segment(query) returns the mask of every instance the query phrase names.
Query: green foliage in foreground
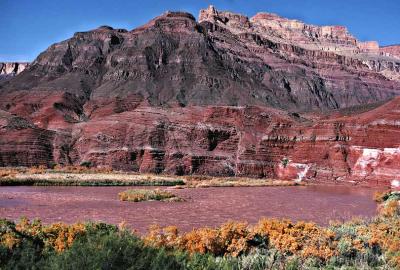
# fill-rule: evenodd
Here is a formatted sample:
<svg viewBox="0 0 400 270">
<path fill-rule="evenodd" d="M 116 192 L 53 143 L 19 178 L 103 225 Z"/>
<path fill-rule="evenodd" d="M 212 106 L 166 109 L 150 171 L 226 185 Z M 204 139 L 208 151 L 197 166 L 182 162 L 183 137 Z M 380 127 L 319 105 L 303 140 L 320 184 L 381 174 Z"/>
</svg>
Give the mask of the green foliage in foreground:
<svg viewBox="0 0 400 270">
<path fill-rule="evenodd" d="M 49 244 L 52 238 L 57 238 L 56 231 L 60 236 L 64 232 L 58 225 L 48 228 L 31 225 L 15 229 L 23 223 L 16 224 L 6 220 L 0 220 L 0 234 L 2 241 L 0 245 L 0 269 L 69 269 L 73 270 L 82 269 L 134 269 L 177 270 L 181 269 L 196 270 L 215 270 L 219 269 L 226 270 L 240 270 L 285 269 L 289 270 L 302 269 L 397 269 L 390 266 L 386 261 L 380 250 L 370 250 L 366 254 L 350 252 L 352 247 L 347 247 L 345 243 L 341 245 L 342 252 L 338 255 L 325 262 L 311 257 L 306 259 L 281 253 L 273 248 L 260 248 L 238 257 L 216 257 L 210 254 L 195 254 L 191 255 L 182 251 L 150 247 L 133 234 L 125 230 L 118 230 L 115 226 L 103 224 L 87 224 L 80 230 L 85 233 L 76 233 L 76 238 L 70 247 L 57 251 L 57 241 Z M 353 228 L 349 226 L 339 228 L 337 233 L 349 235 L 353 233 Z M 10 243 L 9 239 L 18 239 L 18 244 Z M 74 230 L 78 231 L 80 227 L 76 226 Z M 12 236 L 6 239 L 5 235 Z M 67 230 L 72 233 L 71 229 Z"/>
<path fill-rule="evenodd" d="M 39 221 L 31 222 L 24 218 L 18 223 L 0 219 L 0 269 L 94 269 L 177 270 L 181 269 L 194 270 L 253 270 L 276 269 L 292 270 L 301 269 L 344 269 L 348 270 L 365 269 L 400 269 L 400 208 L 398 192 L 389 192 L 381 195 L 380 215 L 372 220 L 355 220 L 342 224 L 333 224 L 328 228 L 319 227 L 314 224 L 299 222 L 295 224 L 287 221 L 269 220 L 261 220 L 259 226 L 252 231 L 242 224 L 232 222 L 221 226 L 219 230 L 207 228 L 192 231 L 183 236 L 177 235 L 173 229 L 167 230 L 170 234 L 151 233 L 142 240 L 132 233 L 112 225 L 91 223 L 85 224 L 79 223 L 68 225 L 60 223 L 45 226 Z M 238 252 L 232 252 L 240 247 L 249 247 Z M 254 241 L 260 237 L 262 241 Z"/>
</svg>

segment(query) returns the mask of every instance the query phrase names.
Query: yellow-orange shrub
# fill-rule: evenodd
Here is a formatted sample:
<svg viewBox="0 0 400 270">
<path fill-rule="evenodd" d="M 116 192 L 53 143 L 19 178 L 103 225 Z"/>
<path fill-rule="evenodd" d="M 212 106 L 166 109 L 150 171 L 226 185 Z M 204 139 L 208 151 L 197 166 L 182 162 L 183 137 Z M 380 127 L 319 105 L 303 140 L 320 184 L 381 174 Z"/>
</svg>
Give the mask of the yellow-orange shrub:
<svg viewBox="0 0 400 270">
<path fill-rule="evenodd" d="M 0 171 L 0 178 L 13 178 L 18 174 L 18 170 L 14 169 L 5 168 L 1 168 Z"/>
<path fill-rule="evenodd" d="M 47 168 L 46 166 L 42 165 L 38 166 L 36 166 L 28 168 L 27 173 L 30 174 L 42 174 L 46 172 Z"/>
<path fill-rule="evenodd" d="M 20 241 L 17 234 L 23 235 L 31 237 L 37 237 L 43 240 L 46 245 L 53 247 L 56 251 L 60 252 L 64 250 L 72 245 L 77 236 L 81 235 L 86 232 L 86 228 L 84 224 L 79 223 L 68 225 L 61 223 L 53 224 L 49 226 L 43 226 L 41 222 L 37 220 L 32 222 L 25 218 L 22 218 L 15 226 L 15 231 L 6 232 L 0 236 L 1 243 L 11 249 L 19 243 Z"/>
</svg>

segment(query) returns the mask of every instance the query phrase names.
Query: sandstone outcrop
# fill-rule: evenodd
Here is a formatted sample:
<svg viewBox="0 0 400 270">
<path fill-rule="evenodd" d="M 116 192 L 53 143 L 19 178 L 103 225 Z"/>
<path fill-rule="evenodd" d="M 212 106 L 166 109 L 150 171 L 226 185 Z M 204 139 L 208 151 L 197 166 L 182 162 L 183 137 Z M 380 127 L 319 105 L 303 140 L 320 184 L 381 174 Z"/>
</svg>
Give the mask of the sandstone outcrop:
<svg viewBox="0 0 400 270">
<path fill-rule="evenodd" d="M 26 69 L 29 64 L 30 63 L 16 63 L 18 62 L 10 63 L 4 63 L 0 62 L 0 82 L 3 81 L 10 79 L 15 76 L 19 74 Z"/>
<path fill-rule="evenodd" d="M 27 67 L 29 64 L 24 62 L 18 63 L 20 62 L 12 62 L 14 63 L 9 62 L 5 63 L 6 62 L 0 62 L 0 80 L 5 80 L 17 75 L 27 68 Z"/>
<path fill-rule="evenodd" d="M 397 57 L 399 57 L 400 59 L 400 45 L 391 45 L 393 46 L 388 46 L 382 47 L 381 46 L 380 51 L 386 54 L 391 55 Z"/>
<path fill-rule="evenodd" d="M 88 160 L 94 165 L 112 167 L 116 169 L 158 173 L 228 175 L 290 179 L 298 181 L 351 182 L 372 185 L 388 185 L 400 174 L 400 98 L 400 60 L 393 51 L 384 53 L 375 42 L 361 43 L 342 26 L 315 26 L 261 12 L 252 18 L 229 12 L 221 12 L 212 7 L 201 11 L 198 22 L 188 13 L 168 12 L 131 31 L 104 26 L 92 31 L 76 33 L 71 39 L 52 45 L 44 52 L 21 74 L 0 84 L 0 166 L 51 164 L 78 164 Z"/>
<path fill-rule="evenodd" d="M 369 41 L 365 42 L 358 42 L 358 46 L 361 52 L 373 53 L 378 54 L 380 52 L 380 48 L 378 42 L 374 41 Z"/>
<path fill-rule="evenodd" d="M 28 63 L 21 63 L 16 62 L 12 63 L 0 63 L 0 75 L 17 75 L 23 71 L 24 70 L 25 70 L 28 65 Z"/>
</svg>

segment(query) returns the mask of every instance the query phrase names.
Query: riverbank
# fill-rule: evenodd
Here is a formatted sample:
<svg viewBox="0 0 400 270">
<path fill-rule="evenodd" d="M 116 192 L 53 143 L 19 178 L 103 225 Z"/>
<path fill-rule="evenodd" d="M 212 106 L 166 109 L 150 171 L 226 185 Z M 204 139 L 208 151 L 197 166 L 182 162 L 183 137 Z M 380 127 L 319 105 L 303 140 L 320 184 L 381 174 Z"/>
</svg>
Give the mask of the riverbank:
<svg viewBox="0 0 400 270">
<path fill-rule="evenodd" d="M 84 167 L 76 166 L 56 169 L 36 168 L 0 168 L 0 186 L 176 186 L 182 188 L 229 187 L 245 187 L 268 186 L 293 186 L 304 185 L 304 183 L 300 183 L 293 181 L 289 181 L 269 179 L 262 179 L 238 177 L 223 177 L 201 176 L 177 176 L 120 172 L 103 169 L 89 169 Z"/>
<path fill-rule="evenodd" d="M 126 229 L 124 223 L 118 226 L 101 223 L 79 223 L 68 225 L 60 223 L 45 226 L 39 221 L 22 220 L 18 223 L 6 220 L 0 220 L 0 268 L 13 268 L 17 265 L 21 268 L 50 269 L 118 269 L 130 267 L 136 269 L 216 269 L 373 269 L 398 269 L 400 265 L 400 222 L 399 195 L 380 196 L 381 203 L 379 215 L 372 219 L 356 219 L 343 223 L 334 222 L 327 226 L 319 226 L 314 223 L 301 221 L 293 222 L 288 220 L 262 219 L 253 225 L 243 222 L 229 222 L 216 227 L 203 227 L 182 234 L 176 226 L 161 227 L 153 226 L 146 235 L 140 236 Z"/>
</svg>

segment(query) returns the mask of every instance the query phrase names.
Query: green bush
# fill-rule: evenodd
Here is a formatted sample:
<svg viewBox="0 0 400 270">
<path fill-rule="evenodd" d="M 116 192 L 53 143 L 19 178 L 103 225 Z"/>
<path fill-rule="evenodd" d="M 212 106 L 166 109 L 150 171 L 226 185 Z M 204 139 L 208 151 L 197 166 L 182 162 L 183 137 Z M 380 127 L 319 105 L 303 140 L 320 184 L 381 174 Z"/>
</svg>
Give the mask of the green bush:
<svg viewBox="0 0 400 270">
<path fill-rule="evenodd" d="M 47 258 L 55 255 L 55 252 L 50 250 L 44 249 L 44 245 L 36 239 L 23 238 L 19 245 L 11 251 L 6 247 L 0 244 L 0 269 L 43 269 L 45 266 Z"/>
<path fill-rule="evenodd" d="M 178 261 L 174 255 L 165 253 L 165 250 L 152 248 L 145 246 L 141 240 L 129 233 L 125 232 L 111 232 L 107 233 L 99 233 L 89 234 L 80 238 L 73 244 L 71 248 L 56 256 L 53 256 L 48 260 L 47 269 L 69 269 L 73 270 L 80 269 L 133 269 L 142 270 L 152 269 L 156 270 L 171 269 L 184 269 L 182 265 Z"/>
<path fill-rule="evenodd" d="M 371 221 L 356 221 L 334 225 L 329 228 L 335 233 L 331 240 L 337 243 L 334 255 L 328 258 L 314 257 L 317 255 L 300 256 L 279 251 L 276 247 L 261 242 L 256 246 L 236 257 L 230 255 L 220 256 L 209 254 L 190 253 L 184 249 L 179 250 L 166 246 L 162 248 L 148 245 L 132 233 L 125 230 L 120 230 L 116 226 L 99 223 L 76 224 L 68 225 L 62 224 L 44 225 L 37 221 L 30 222 L 24 218 L 17 224 L 11 221 L 0 219 L 0 269 L 120 269 L 144 269 L 227 270 L 305 269 L 398 269 L 398 263 L 392 259 L 397 259 L 398 253 L 398 235 L 400 222 L 397 216 L 388 218 L 377 218 Z M 73 241 L 68 242 L 71 236 Z"/>
<path fill-rule="evenodd" d="M 90 161 L 84 161 L 80 163 L 80 166 L 84 167 L 89 168 L 93 165 L 92 164 Z"/>
</svg>

